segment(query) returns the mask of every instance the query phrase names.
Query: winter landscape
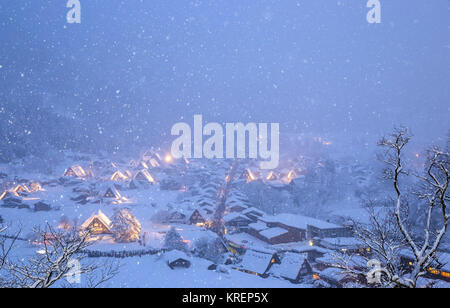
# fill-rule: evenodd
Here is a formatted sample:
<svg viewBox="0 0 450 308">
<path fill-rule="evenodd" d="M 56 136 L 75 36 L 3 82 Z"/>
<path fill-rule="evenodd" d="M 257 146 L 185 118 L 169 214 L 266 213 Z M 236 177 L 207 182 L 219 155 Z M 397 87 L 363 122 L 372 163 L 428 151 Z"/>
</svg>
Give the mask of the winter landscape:
<svg viewBox="0 0 450 308">
<path fill-rule="evenodd" d="M 165 2 L 82 1 L 60 1 L 0 3 L 0 287 L 9 288 L 114 288 L 450 288 L 449 182 L 450 162 L 450 88 L 449 4 L 444 0 L 427 3 L 415 0 L 405 9 L 402 4 L 383 1 L 265 1 L 245 4 L 241 1 L 182 1 L 176 4 Z"/>
</svg>

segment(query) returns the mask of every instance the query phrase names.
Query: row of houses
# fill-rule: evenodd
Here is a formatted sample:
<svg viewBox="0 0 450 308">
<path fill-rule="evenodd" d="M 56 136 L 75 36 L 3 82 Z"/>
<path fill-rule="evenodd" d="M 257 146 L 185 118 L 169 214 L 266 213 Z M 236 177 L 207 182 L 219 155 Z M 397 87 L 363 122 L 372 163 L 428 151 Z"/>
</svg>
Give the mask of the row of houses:
<svg viewBox="0 0 450 308">
<path fill-rule="evenodd" d="M 268 183 L 273 182 L 277 182 L 281 184 L 289 184 L 295 179 L 299 177 L 303 176 L 303 172 L 301 168 L 288 169 L 284 169 L 279 171 L 275 171 L 271 170 L 272 171 L 265 172 L 254 170 L 247 168 L 241 172 L 240 177 L 239 175 L 238 181 L 244 181 L 248 183 L 259 180 Z"/>
<path fill-rule="evenodd" d="M 294 252 L 275 253 L 270 251 L 256 250 L 247 250 L 240 263 L 233 265 L 232 268 L 236 270 L 264 278 L 271 276 L 277 278 L 288 280 L 292 283 L 298 283 L 313 279 L 313 269 L 308 259 L 307 254 L 293 253 Z"/>
<path fill-rule="evenodd" d="M 351 229 L 347 227 L 337 225 L 309 217 L 291 214 L 281 214 L 274 216 L 268 215 L 258 209 L 241 204 L 233 204 L 228 207 L 228 214 L 224 216 L 225 225 L 230 232 L 246 232 L 255 237 L 269 244 L 273 245 L 296 242 L 300 242 L 308 240 L 313 242 L 314 239 L 327 238 L 352 238 L 353 234 Z"/>
</svg>

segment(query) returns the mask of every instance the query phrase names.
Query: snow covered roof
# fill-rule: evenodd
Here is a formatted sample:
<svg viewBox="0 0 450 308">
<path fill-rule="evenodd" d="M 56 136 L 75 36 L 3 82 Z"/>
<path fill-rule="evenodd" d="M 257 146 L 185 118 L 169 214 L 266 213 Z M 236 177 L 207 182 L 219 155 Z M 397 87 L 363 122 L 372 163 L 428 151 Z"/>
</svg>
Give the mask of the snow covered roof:
<svg viewBox="0 0 450 308">
<path fill-rule="evenodd" d="M 186 253 L 178 250 L 173 250 L 166 252 L 164 255 L 164 259 L 169 263 L 175 262 L 176 261 L 180 259 L 186 260 L 190 260 Z"/>
<path fill-rule="evenodd" d="M 83 168 L 81 166 L 77 165 L 69 168 L 64 172 L 64 176 L 69 176 L 86 177 L 87 175 L 87 174 Z"/>
<path fill-rule="evenodd" d="M 241 213 L 231 213 L 224 216 L 224 221 L 227 222 L 234 221 L 232 220 L 240 219 L 244 220 L 249 221 L 249 218 L 245 216 L 240 214 Z"/>
<path fill-rule="evenodd" d="M 13 191 L 6 191 L 4 192 L 0 195 L 0 200 L 1 200 L 12 197 L 19 198 L 21 197 L 15 192 Z"/>
<path fill-rule="evenodd" d="M 268 229 L 268 227 L 264 222 L 258 221 L 258 222 L 250 224 L 249 223 L 249 227 L 257 231 L 262 231 Z"/>
<path fill-rule="evenodd" d="M 251 207 L 247 209 L 243 212 L 243 214 L 247 214 L 254 213 L 260 216 L 264 216 L 265 214 L 264 212 L 256 208 L 252 207 Z"/>
<path fill-rule="evenodd" d="M 358 248 L 364 245 L 363 244 L 360 239 L 354 238 L 347 238 L 339 237 L 337 238 L 324 238 L 320 240 L 320 244 L 326 247 L 331 249 L 336 247 L 341 248 L 353 248 L 357 247 Z"/>
<path fill-rule="evenodd" d="M 299 215 L 289 214 L 281 214 L 274 216 L 270 216 L 264 217 L 263 221 L 275 223 L 276 222 L 281 223 L 287 226 L 295 227 L 301 229 L 306 230 L 308 225 L 322 229 L 330 229 L 341 228 L 340 226 L 323 221 L 313 218 Z"/>
<path fill-rule="evenodd" d="M 277 264 L 272 267 L 271 272 L 277 276 L 289 279 L 296 280 L 298 276 L 300 271 L 307 260 L 308 256 L 307 254 L 301 254 L 287 252 L 281 260 L 281 264 Z"/>
<path fill-rule="evenodd" d="M 319 275 L 322 278 L 338 281 L 344 278 L 345 274 L 342 269 L 331 267 L 329 267 L 320 272 Z"/>
<path fill-rule="evenodd" d="M 111 176 L 110 180 L 115 181 L 119 181 L 126 180 L 130 177 L 129 176 L 126 172 L 124 173 L 121 171 L 117 171 Z"/>
<path fill-rule="evenodd" d="M 134 178 L 137 180 L 144 181 L 148 181 L 146 182 L 153 183 L 154 181 L 154 179 L 146 169 L 142 169 L 136 174 Z"/>
<path fill-rule="evenodd" d="M 277 227 L 273 228 L 272 228 L 264 230 L 260 232 L 261 235 L 268 239 L 271 239 L 280 236 L 289 232 L 285 229 Z"/>
<path fill-rule="evenodd" d="M 95 214 L 96 213 L 93 214 L 81 225 L 81 229 L 87 229 L 95 219 L 97 219 L 101 222 L 107 227 L 110 228 L 112 224 L 111 220 L 100 210 Z"/>
<path fill-rule="evenodd" d="M 264 253 L 250 250 L 247 250 L 246 254 L 243 256 L 243 260 L 240 266 L 242 269 L 256 273 L 261 274 L 265 274 L 272 262 L 273 254 L 268 253 Z"/>
</svg>

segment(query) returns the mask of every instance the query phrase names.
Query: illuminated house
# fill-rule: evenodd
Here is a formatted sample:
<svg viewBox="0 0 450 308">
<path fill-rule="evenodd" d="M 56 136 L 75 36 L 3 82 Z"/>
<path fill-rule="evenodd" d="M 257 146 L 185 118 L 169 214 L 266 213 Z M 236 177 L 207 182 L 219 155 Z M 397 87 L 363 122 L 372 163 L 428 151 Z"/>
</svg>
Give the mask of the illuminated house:
<svg viewBox="0 0 450 308">
<path fill-rule="evenodd" d="M 290 184 L 293 180 L 297 178 L 297 175 L 295 171 L 293 170 L 292 170 L 284 177 L 283 178 L 283 182 L 287 184 Z"/>
<path fill-rule="evenodd" d="M 0 196 L 0 200 L 15 199 L 19 199 L 21 200 L 20 196 L 15 192 L 13 191 L 7 191 L 3 192 Z"/>
<path fill-rule="evenodd" d="M 111 176 L 110 180 L 112 181 L 121 182 L 119 181 L 124 181 L 128 180 L 131 176 L 132 175 L 128 173 L 130 172 L 126 172 L 124 173 L 120 171 L 117 171 Z"/>
<path fill-rule="evenodd" d="M 154 179 L 146 169 L 144 169 L 140 171 L 135 175 L 134 179 L 140 182 L 153 184 L 155 181 Z"/>
<path fill-rule="evenodd" d="M 274 264 L 281 264 L 279 256 L 275 253 L 257 251 L 251 250 L 247 250 L 245 254 L 242 258 L 242 262 L 235 267 L 232 267 L 236 270 L 264 278 L 268 278 L 270 270 Z"/>
<path fill-rule="evenodd" d="M 266 179 L 268 181 L 273 181 L 278 179 L 278 177 L 276 175 L 272 170 L 267 176 Z"/>
<path fill-rule="evenodd" d="M 270 270 L 270 274 L 276 277 L 282 278 L 296 284 L 301 282 L 302 279 L 311 277 L 313 270 L 311 266 L 308 261 L 308 254 L 303 254 L 287 252 L 282 258 L 280 264 L 274 264 Z"/>
<path fill-rule="evenodd" d="M 64 172 L 63 176 L 67 177 L 84 178 L 88 176 L 88 173 L 80 166 L 73 166 L 69 168 Z"/>
<path fill-rule="evenodd" d="M 166 261 L 168 266 L 173 270 L 177 268 L 188 268 L 191 266 L 191 262 L 189 257 L 184 252 L 177 250 L 173 250 L 164 254 L 164 258 Z"/>
<path fill-rule="evenodd" d="M 159 154 L 154 152 L 150 150 L 151 151 L 148 151 L 143 155 L 142 160 L 147 163 L 147 165 L 155 168 L 160 166 L 163 161 L 163 160 Z"/>
<path fill-rule="evenodd" d="M 30 193 L 31 192 L 45 191 L 42 187 L 40 183 L 36 182 L 31 182 L 29 186 Z"/>
<path fill-rule="evenodd" d="M 28 195 L 30 192 L 30 190 L 25 185 L 19 184 L 13 189 L 12 190 L 12 191 L 20 196 Z"/>
<path fill-rule="evenodd" d="M 239 179 L 248 181 L 246 182 L 248 183 L 257 180 L 256 174 L 255 176 L 250 169 L 245 169 L 247 170 L 244 170 Z"/>
<path fill-rule="evenodd" d="M 189 224 L 198 225 L 198 226 L 203 225 L 206 223 L 206 220 L 201 214 L 198 210 L 194 210 L 192 214 L 190 215 L 189 220 Z"/>
<path fill-rule="evenodd" d="M 122 198 L 121 194 L 119 192 L 115 187 L 111 185 L 112 186 L 108 186 L 104 191 L 102 198 L 108 199 L 112 199 L 121 200 Z"/>
<path fill-rule="evenodd" d="M 112 224 L 110 220 L 103 212 L 99 210 L 97 214 L 94 214 L 89 218 L 81 225 L 81 229 L 84 230 L 88 230 L 90 231 L 92 235 L 97 235 L 110 234 L 111 230 Z"/>
<path fill-rule="evenodd" d="M 155 159 L 153 158 L 148 161 L 148 165 L 149 165 L 154 168 L 159 167 L 160 167 L 160 163 Z"/>
<path fill-rule="evenodd" d="M 182 224 L 186 222 L 186 215 L 180 211 L 172 211 L 167 218 L 167 223 L 176 224 Z"/>
</svg>

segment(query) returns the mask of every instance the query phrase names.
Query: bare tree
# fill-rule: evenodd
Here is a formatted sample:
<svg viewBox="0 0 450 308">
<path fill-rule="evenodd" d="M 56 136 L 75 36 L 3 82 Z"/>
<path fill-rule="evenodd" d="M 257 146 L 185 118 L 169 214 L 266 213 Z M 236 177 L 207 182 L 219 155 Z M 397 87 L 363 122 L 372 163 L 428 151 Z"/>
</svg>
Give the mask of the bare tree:
<svg viewBox="0 0 450 308">
<path fill-rule="evenodd" d="M 393 210 L 389 210 L 385 213 L 376 213 L 372 203 L 369 207 L 370 221 L 367 225 L 355 223 L 354 230 L 355 235 L 370 249 L 373 255 L 381 264 L 377 266 L 378 283 L 386 287 L 395 287 L 414 288 L 418 286 L 419 279 L 427 274 L 427 268 L 431 266 L 436 259 L 439 247 L 447 231 L 449 216 L 447 210 L 450 162 L 449 150 L 443 151 L 436 147 L 428 151 L 428 157 L 423 174 L 413 174 L 407 171 L 404 156 L 405 149 L 412 137 L 406 128 L 395 129 L 393 134 L 382 139 L 379 144 L 385 151 L 382 157 L 384 162 L 387 166 L 385 173 L 391 181 L 394 189 Z M 412 174 L 417 179 L 418 187 L 414 192 L 421 209 L 424 213 L 424 229 L 423 234 L 417 234 L 411 227 L 408 221 L 408 199 L 410 194 L 401 182 Z M 403 251 L 409 254 L 414 260 L 406 270 L 400 262 L 400 255 Z M 354 271 L 343 257 L 338 257 L 340 263 L 336 266 L 360 276 L 361 271 Z M 438 217 L 437 221 L 433 222 L 433 217 Z"/>
<path fill-rule="evenodd" d="M 37 252 L 35 256 L 23 259 L 19 259 L 5 258 L 2 271 L 5 277 L 2 283 L 1 287 L 20 288 L 47 288 L 57 285 L 62 287 L 77 286 L 81 286 L 81 278 L 86 279 L 88 287 L 96 287 L 113 278 L 117 273 L 118 267 L 110 264 L 96 264 L 86 260 L 84 250 L 92 244 L 89 240 L 91 235 L 89 231 L 77 231 L 75 228 L 69 232 L 65 231 L 57 231 L 48 225 L 45 229 L 36 231 L 36 236 L 33 244 L 42 246 L 42 249 Z"/>
<path fill-rule="evenodd" d="M 3 227 L 1 228 L 0 229 L 0 274 L 4 267 L 9 256 L 20 233 L 16 233 L 15 235 L 11 236 L 7 235 L 6 232 L 8 228 L 7 227 Z M 4 283 L 4 277 L 0 276 L 0 285 L 1 287 Z"/>
</svg>

